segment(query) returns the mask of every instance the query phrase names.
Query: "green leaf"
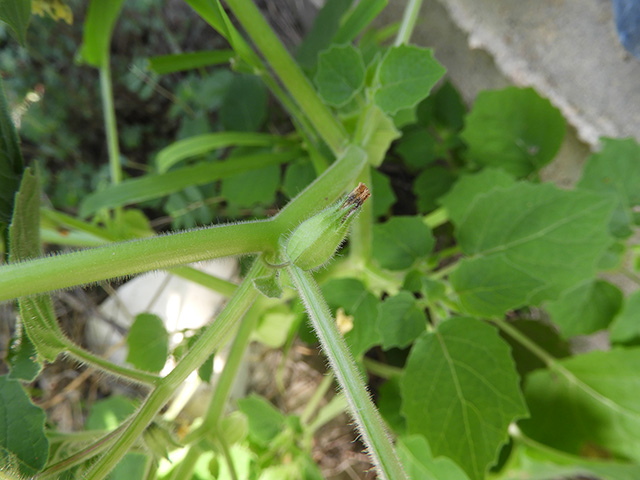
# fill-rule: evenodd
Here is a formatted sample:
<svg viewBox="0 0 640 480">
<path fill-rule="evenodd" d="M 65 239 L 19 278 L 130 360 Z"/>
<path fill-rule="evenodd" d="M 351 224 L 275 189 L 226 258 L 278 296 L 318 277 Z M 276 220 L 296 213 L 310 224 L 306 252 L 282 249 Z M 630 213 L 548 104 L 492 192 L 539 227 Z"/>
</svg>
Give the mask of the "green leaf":
<svg viewBox="0 0 640 480">
<path fill-rule="evenodd" d="M 610 338 L 613 343 L 630 343 L 640 340 L 640 289 L 630 295 L 625 301 L 621 312 L 615 319 L 610 330 Z"/>
<path fill-rule="evenodd" d="M 478 197 L 461 222 L 456 235 L 464 253 L 473 257 L 463 260 L 450 278 L 465 310 L 476 315 L 502 315 L 507 310 L 525 305 L 537 305 L 543 301 L 557 298 L 563 291 L 594 275 L 600 258 L 610 243 L 607 227 L 613 205 L 609 197 L 589 192 L 560 190 L 549 184 L 539 185 L 519 183 L 509 188 L 494 190 Z"/>
<path fill-rule="evenodd" d="M 251 440 L 260 446 L 265 447 L 281 432 L 285 424 L 285 418 L 283 414 L 264 398 L 254 394 L 252 394 L 244 398 L 238 400 L 238 409 L 246 415 L 249 423 L 249 436 Z"/>
<path fill-rule="evenodd" d="M 438 199 L 442 196 L 447 193 L 456 180 L 456 176 L 449 169 L 439 166 L 425 168 L 416 179 L 413 188 L 413 190 L 417 197 L 418 210 L 422 213 L 426 213 L 432 211 L 437 207 Z"/>
<path fill-rule="evenodd" d="M 121 395 L 113 395 L 105 399 L 96 401 L 91 407 L 85 425 L 85 430 L 114 430 L 125 420 L 136 411 L 137 406 L 128 398 Z"/>
<path fill-rule="evenodd" d="M 161 75 L 200 68 L 227 63 L 233 58 L 234 54 L 233 50 L 216 50 L 212 51 L 203 51 L 157 56 L 149 58 L 149 68 L 154 72 Z"/>
<path fill-rule="evenodd" d="M 258 130 L 267 118 L 267 91 L 260 78 L 252 75 L 239 75 L 230 86 L 226 94 L 220 109 L 220 120 L 226 130 L 249 132 Z"/>
<path fill-rule="evenodd" d="M 508 466 L 505 470 L 503 475 L 498 475 L 497 480 L 513 480 L 520 479 L 535 480 L 596 478 L 600 480 L 637 480 L 640 476 L 640 465 L 625 463 L 618 461 L 591 459 L 567 454 L 527 440 L 527 443 L 517 444 L 513 449 L 510 456 Z"/>
<path fill-rule="evenodd" d="M 514 184 L 514 178 L 503 170 L 487 168 L 478 173 L 461 176 L 450 190 L 443 196 L 439 199 L 439 203 L 444 206 L 447 210 L 449 217 L 454 225 L 459 225 L 467 212 L 474 204 L 476 197 L 498 188 L 509 187 Z"/>
<path fill-rule="evenodd" d="M 372 168 L 371 171 L 373 211 L 374 216 L 378 217 L 386 214 L 391 206 L 396 203 L 396 197 L 391 185 L 390 178 L 377 170 Z"/>
<path fill-rule="evenodd" d="M 343 106 L 353 99 L 362 89 L 364 85 L 365 67 L 361 54 L 353 45 L 334 45 L 329 49 L 320 53 L 318 60 L 318 67 L 314 80 L 320 95 L 327 104 L 336 107 Z"/>
<path fill-rule="evenodd" d="M 557 328 L 550 324 L 539 320 L 523 319 L 518 318 L 509 321 L 509 324 L 534 343 L 555 358 L 565 358 L 571 355 L 569 343 L 559 335 Z M 505 341 L 510 345 L 512 356 L 515 362 L 517 370 L 522 380 L 531 372 L 538 369 L 545 368 L 546 364 L 537 356 L 512 337 L 501 331 L 500 334 Z"/>
<path fill-rule="evenodd" d="M 420 217 L 400 216 L 395 216 L 385 223 L 373 225 L 373 256 L 382 267 L 391 270 L 402 270 L 411 267 L 417 260 L 427 256 L 432 250 L 435 244 L 435 240 L 430 230 L 424 223 Z"/>
<path fill-rule="evenodd" d="M 127 336 L 128 352 L 126 361 L 139 369 L 151 372 L 159 372 L 164 366 L 167 360 L 169 347 L 168 343 L 169 337 L 163 322 L 161 318 L 154 314 L 146 313 L 141 313 L 136 316 Z"/>
<path fill-rule="evenodd" d="M 19 190 L 24 164 L 15 127 L 11 118 L 6 100 L 2 78 L 0 78 L 0 233 L 3 229 L 2 227 L 10 222 L 13 211 L 14 195 Z M 3 4 L 12 3 L 5 1 Z"/>
<path fill-rule="evenodd" d="M 381 339 L 376 326 L 379 300 L 358 280 L 349 278 L 333 279 L 321 286 L 322 293 L 328 305 L 334 314 L 340 308 L 344 309 L 345 314 L 353 317 L 353 328 L 344 334 L 345 339 L 354 357 L 358 358 L 373 346 L 380 343 Z"/>
<path fill-rule="evenodd" d="M 564 292 L 558 300 L 548 303 L 546 308 L 550 315 L 552 320 L 560 329 L 565 337 L 571 337 L 577 335 L 587 335 L 603 329 L 607 328 L 620 309 L 623 301 L 623 295 L 619 288 L 603 280 L 596 280 L 583 282 Z"/>
<path fill-rule="evenodd" d="M 410 293 L 406 291 L 401 291 L 396 296 L 386 298 L 379 306 L 378 310 L 377 329 L 382 340 L 381 344 L 383 349 L 387 350 L 394 347 L 401 348 L 405 348 L 410 344 L 425 331 L 427 324 L 427 319 L 424 311 L 418 304 L 414 296 Z"/>
<path fill-rule="evenodd" d="M 277 270 L 273 269 L 270 275 L 263 277 L 256 278 L 253 282 L 256 289 L 257 289 L 264 295 L 269 298 L 279 298 L 283 295 L 283 290 L 280 284 L 279 277 Z"/>
<path fill-rule="evenodd" d="M 252 335 L 252 339 L 257 340 L 271 348 L 275 349 L 282 348 L 290 337 L 292 331 L 299 326 L 302 317 L 294 312 L 286 305 L 280 303 L 268 309 L 261 314 L 258 324 Z"/>
<path fill-rule="evenodd" d="M 525 394 L 531 413 L 530 419 L 521 422 L 521 428 L 526 435 L 551 447 L 570 453 L 583 455 L 590 451 L 607 452 L 612 456 L 626 457 L 635 461 L 640 461 L 640 376 L 640 349 L 615 349 L 606 352 L 595 351 L 557 362 L 553 370 L 535 371 L 525 381 Z"/>
<path fill-rule="evenodd" d="M 402 410 L 407 420 L 409 432 L 424 435 L 430 446 L 434 457 L 445 456 L 451 458 L 474 480 L 484 479 L 488 468 L 497 458 L 500 448 L 508 438 L 507 428 L 511 422 L 526 415 L 527 410 L 518 386 L 518 378 L 507 344 L 502 341 L 494 328 L 476 319 L 464 318 L 453 318 L 440 323 L 436 330 L 421 337 L 414 345 L 408 358 L 401 384 L 404 401 Z"/>
<path fill-rule="evenodd" d="M 92 0 L 89 6 L 84 25 L 83 44 L 80 51 L 80 54 L 84 61 L 93 66 L 99 68 L 104 67 L 109 58 L 109 48 L 114 25 L 123 4 L 125 0 L 114 0 L 110 1 L 96 0 Z"/>
<path fill-rule="evenodd" d="M 435 140 L 427 128 L 417 128 L 406 131 L 398 141 L 395 150 L 402 158 L 407 165 L 413 168 L 419 169 L 423 168 L 436 160 L 437 145 Z"/>
<path fill-rule="evenodd" d="M 444 74 L 446 70 L 433 57 L 432 50 L 420 47 L 404 45 L 390 48 L 380 63 L 378 74 L 379 85 L 375 93 L 374 102 L 386 113 L 394 113 L 402 109 L 415 106 L 423 99 L 427 97 L 431 89 Z"/>
<path fill-rule="evenodd" d="M 466 117 L 466 124 L 461 136 L 468 145 L 469 158 L 482 165 L 498 167 L 503 169 L 516 177 L 524 177 L 538 170 L 551 161 L 559 150 L 566 130 L 565 122 L 560 111 L 547 100 L 541 97 L 531 88 L 522 89 L 515 87 L 508 87 L 502 90 L 479 92 L 471 111 Z"/>
<path fill-rule="evenodd" d="M 16 326 L 16 331 L 12 340 L 9 352 L 7 356 L 7 360 L 10 366 L 9 378 L 31 382 L 35 379 L 42 369 L 42 365 L 38 360 L 37 355 L 37 351 L 20 322 Z"/>
<path fill-rule="evenodd" d="M 446 80 L 438 90 L 429 98 L 433 100 L 434 117 L 437 123 L 454 131 L 458 131 L 462 129 L 464 125 L 464 118 L 467 110 L 461 95 L 448 79 Z"/>
<path fill-rule="evenodd" d="M 256 204 L 268 205 L 274 202 L 276 192 L 280 183 L 280 169 L 278 165 L 271 165 L 263 168 L 249 171 L 232 176 L 224 180 L 221 191 L 222 196 L 226 198 L 230 203 L 240 207 L 250 207 Z"/>
<path fill-rule="evenodd" d="M 268 134 L 260 133 L 238 132 L 220 132 L 218 133 L 211 133 L 194 136 L 175 142 L 161 150 L 157 155 L 155 159 L 156 167 L 159 173 L 165 173 L 174 165 L 183 160 L 194 157 L 201 156 L 219 149 L 236 146 L 273 147 L 285 144 L 287 143 L 280 137 Z"/>
<path fill-rule="evenodd" d="M 348 43 L 355 39 L 376 17 L 387 5 L 388 0 L 361 0 L 354 5 L 345 15 L 342 19 L 340 26 L 333 39 L 332 42 L 336 44 Z"/>
<path fill-rule="evenodd" d="M 298 194 L 316 178 L 315 170 L 309 161 L 305 160 L 291 163 L 286 169 L 284 179 L 282 183 L 282 190 L 289 198 L 293 198 Z"/>
<path fill-rule="evenodd" d="M 617 206 L 611 221 L 611 231 L 615 236 L 625 238 L 632 234 L 633 214 L 633 207 L 640 205 L 640 157 L 640 145 L 633 139 L 616 139 L 602 138 L 603 147 L 601 151 L 590 156 L 583 170 L 583 174 L 577 186 L 581 189 L 596 191 L 608 194 L 616 199 Z"/>
<path fill-rule="evenodd" d="M 304 38 L 298 48 L 296 54 L 296 59 L 303 68 L 311 69 L 316 65 L 318 53 L 323 50 L 329 47 L 332 39 L 338 30 L 341 17 L 350 7 L 352 0 L 327 0 L 316 16 L 313 25 Z"/>
<path fill-rule="evenodd" d="M 300 151 L 288 151 L 277 153 L 260 153 L 230 158 L 222 162 L 213 162 L 201 163 L 192 167 L 187 167 L 156 175 L 148 175 L 110 186 L 102 190 L 89 195 L 83 201 L 80 208 L 80 216 L 86 217 L 104 208 L 112 208 L 162 197 L 182 190 L 191 186 L 204 185 L 213 181 L 230 177 L 247 171 L 288 162 L 300 156 Z"/>
<path fill-rule="evenodd" d="M 381 415 L 395 435 L 405 434 L 407 429 L 406 420 L 401 412 L 402 398 L 400 387 L 400 377 L 396 375 L 390 378 L 377 389 L 376 404 Z"/>
<path fill-rule="evenodd" d="M 469 480 L 469 478 L 460 467 L 447 457 L 441 457 L 434 458 L 428 443 L 423 435 L 411 435 L 402 437 L 399 439 L 397 444 L 398 454 L 404 466 L 409 478 L 417 480 Z"/>
<path fill-rule="evenodd" d="M 31 17 L 31 0 L 2 0 L 0 3 L 0 21 L 7 23 L 11 29 L 14 35 L 22 46 L 26 47 L 26 33 Z"/>
<path fill-rule="evenodd" d="M 21 474 L 29 477 L 42 470 L 48 459 L 49 443 L 44 431 L 45 413 L 40 407 L 34 405 L 23 389 L 18 381 L 9 379 L 5 376 L 0 376 L 0 463 L 7 465 L 17 461 Z"/>
</svg>

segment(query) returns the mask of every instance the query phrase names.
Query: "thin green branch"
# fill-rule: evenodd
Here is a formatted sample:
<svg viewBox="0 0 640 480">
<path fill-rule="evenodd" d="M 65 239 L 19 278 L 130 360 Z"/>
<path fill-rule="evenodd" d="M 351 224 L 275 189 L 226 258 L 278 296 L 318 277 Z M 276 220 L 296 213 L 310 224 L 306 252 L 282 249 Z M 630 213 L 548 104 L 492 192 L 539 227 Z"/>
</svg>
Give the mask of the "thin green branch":
<svg viewBox="0 0 640 480">
<path fill-rule="evenodd" d="M 104 121 L 107 139 L 107 145 L 108 149 L 111 178 L 113 184 L 119 184 L 122 180 L 122 170 L 120 160 L 120 154 L 113 96 L 111 72 L 109 59 L 107 57 L 100 69 L 100 87 L 103 109 Z"/>
<path fill-rule="evenodd" d="M 147 398 L 142 406 L 131 419 L 128 427 L 117 440 L 116 444 L 97 461 L 86 476 L 86 480 L 97 480 L 105 478 L 144 431 L 156 415 L 174 393 L 177 387 L 217 349 L 226 341 L 236 324 L 242 317 L 258 295 L 257 291 L 253 286 L 253 279 L 266 275 L 266 268 L 262 262 L 256 261 L 251 270 L 225 308 L 211 325 L 205 330 L 182 360 L 178 364 Z"/>
<path fill-rule="evenodd" d="M 379 414 L 369 395 L 362 378 L 343 338 L 338 331 L 337 326 L 311 274 L 302 270 L 295 266 L 288 267 L 290 277 L 306 307 L 310 319 L 338 382 L 349 403 L 350 410 L 380 478 L 396 480 L 407 478 Z"/>
<path fill-rule="evenodd" d="M 422 0 L 409 0 L 406 5 L 400 27 L 395 39 L 394 44 L 396 46 L 404 45 L 409 43 L 412 34 L 419 15 L 420 8 L 422 4 Z"/>
<path fill-rule="evenodd" d="M 251 0 L 227 0 L 227 4 L 276 74 L 321 136 L 334 153 L 338 153 L 346 146 L 347 138 L 345 130 L 333 115 L 331 111 L 319 97 L 310 82 L 270 27 L 257 8 Z"/>
</svg>

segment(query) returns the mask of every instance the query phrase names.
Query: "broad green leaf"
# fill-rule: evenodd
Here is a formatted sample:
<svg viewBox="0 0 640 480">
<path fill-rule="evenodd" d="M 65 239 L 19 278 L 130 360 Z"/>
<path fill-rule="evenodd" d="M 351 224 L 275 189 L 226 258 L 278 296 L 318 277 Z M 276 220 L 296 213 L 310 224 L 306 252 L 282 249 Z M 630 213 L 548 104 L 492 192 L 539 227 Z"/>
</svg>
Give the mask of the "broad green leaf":
<svg viewBox="0 0 640 480">
<path fill-rule="evenodd" d="M 560 149 L 566 128 L 565 122 L 560 111 L 547 100 L 541 97 L 531 88 L 522 89 L 515 87 L 508 87 L 502 90 L 479 92 L 471 111 L 466 117 L 466 124 L 461 136 L 468 145 L 469 158 L 481 165 L 501 168 L 517 177 L 524 177 L 548 164 Z"/>
<path fill-rule="evenodd" d="M 422 435 L 412 435 L 399 438 L 397 446 L 398 454 L 410 479 L 419 480 L 469 480 L 469 478 L 461 468 L 448 458 L 442 456 L 435 458 L 434 457 L 427 441 Z"/>
<path fill-rule="evenodd" d="M 333 279 L 321 286 L 323 296 L 334 315 L 340 307 L 344 310 L 345 314 L 353 317 L 353 328 L 343 334 L 353 356 L 358 358 L 373 346 L 379 344 L 381 340 L 376 325 L 379 301 L 359 280 L 348 278 Z"/>
<path fill-rule="evenodd" d="M 28 167 L 24 172 L 18 193 L 16 195 L 13 216 L 9 231 L 9 262 L 16 262 L 40 256 L 41 252 L 39 232 L 40 224 L 40 188 L 38 179 Z M 66 338 L 58 326 L 50 296 L 45 294 L 18 299 L 22 326 L 40 356 L 49 361 L 54 361 L 64 349 L 67 343 Z"/>
<path fill-rule="evenodd" d="M 260 78 L 252 75 L 241 75 L 236 78 L 229 88 L 226 94 L 220 109 L 220 120 L 226 130 L 246 132 L 250 132 L 258 130 L 267 118 L 267 90 Z"/>
<path fill-rule="evenodd" d="M 387 176 L 375 169 L 371 169 L 372 190 L 373 212 L 374 216 L 378 217 L 386 214 L 391 206 L 396 202 L 396 197 L 391 185 L 391 181 Z"/>
<path fill-rule="evenodd" d="M 401 291 L 396 295 L 387 298 L 378 306 L 378 312 L 377 329 L 382 340 L 381 344 L 383 349 L 387 350 L 394 347 L 401 348 L 405 348 L 426 330 L 427 320 L 425 313 L 420 307 L 412 294 L 406 291 Z"/>
<path fill-rule="evenodd" d="M 336 44 L 348 43 L 355 39 L 376 17 L 387 5 L 388 0 L 360 0 L 342 18 L 340 26 L 333 39 L 332 42 Z"/>
<path fill-rule="evenodd" d="M 607 227 L 613 205 L 611 199 L 599 194 L 581 191 L 563 191 L 549 184 L 532 184 L 518 183 L 508 188 L 491 191 L 478 197 L 465 216 L 458 228 L 456 235 L 463 252 L 471 257 L 463 260 L 450 278 L 465 310 L 476 315 L 502 315 L 508 310 L 528 304 L 533 305 L 556 298 L 565 290 L 595 274 L 599 259 L 611 242 Z"/>
<path fill-rule="evenodd" d="M 516 329 L 527 338 L 555 358 L 565 358 L 571 355 L 569 343 L 559 335 L 557 328 L 550 324 L 539 320 L 523 319 L 517 318 L 509 321 L 509 324 Z M 545 368 L 546 364 L 537 356 L 512 337 L 501 331 L 500 335 L 511 346 L 511 353 L 516 365 L 516 369 L 523 380 L 526 375 L 535 370 Z"/>
<path fill-rule="evenodd" d="M 33 404 L 18 381 L 10 379 L 6 376 L 0 376 L 0 464 L 9 465 L 15 461 L 22 475 L 30 477 L 45 467 L 49 452 L 49 442 L 45 434 L 45 412 L 39 407 Z"/>
<path fill-rule="evenodd" d="M 0 232 L 2 232 L 2 227 L 10 222 L 13 211 L 14 194 L 18 191 L 20 185 L 24 164 L 15 127 L 10 115 L 4 91 L 3 82 L 0 77 Z"/>
<path fill-rule="evenodd" d="M 435 121 L 439 124 L 454 131 L 458 131 L 462 129 L 464 125 L 464 119 L 466 112 L 466 107 L 461 95 L 451 82 L 446 80 L 438 90 L 433 95 L 428 98 L 433 101 L 434 117 Z"/>
<path fill-rule="evenodd" d="M 157 56 L 149 58 L 149 68 L 154 72 L 161 75 L 210 66 L 228 63 L 233 58 L 234 54 L 233 50 L 216 50 L 212 51 L 203 51 Z"/>
<path fill-rule="evenodd" d="M 526 435 L 544 444 L 572 454 L 586 455 L 590 451 L 607 452 L 611 455 L 640 461 L 640 361 L 640 349 L 618 349 L 608 351 L 595 351 L 560 361 L 552 371 L 546 370 L 533 372 L 525 382 L 525 396 L 531 412 L 530 419 L 521 422 L 521 428 Z"/>
<path fill-rule="evenodd" d="M 10 366 L 9 378 L 31 382 L 35 379 L 42 369 L 42 364 L 38 361 L 36 348 L 31 341 L 25 330 L 19 322 L 16 326 L 16 331 L 12 340 L 7 359 Z"/>
<path fill-rule="evenodd" d="M 289 151 L 277 153 L 262 153 L 230 158 L 222 162 L 215 162 L 201 163 L 192 167 L 187 167 L 157 175 L 148 175 L 110 186 L 103 190 L 94 193 L 86 197 L 81 205 L 80 216 L 86 217 L 104 208 L 112 208 L 162 197 L 194 185 L 204 185 L 213 181 L 230 177 L 247 171 L 288 162 L 300 156 L 300 151 Z"/>
<path fill-rule="evenodd" d="M 379 85 L 375 93 L 374 102 L 386 113 L 394 113 L 404 108 L 412 107 L 428 96 L 431 89 L 444 74 L 445 70 L 434 58 L 431 50 L 420 47 L 404 45 L 390 48 L 380 64 L 378 72 L 378 79 Z"/>
<path fill-rule="evenodd" d="M 426 257 L 432 250 L 435 244 L 435 240 L 430 230 L 424 223 L 420 217 L 403 216 L 395 216 L 385 223 L 373 225 L 373 256 L 382 267 L 391 270 L 401 270 L 409 268 L 419 259 Z"/>
<path fill-rule="evenodd" d="M 26 33 L 31 17 L 31 0 L 0 0 L 0 21 L 7 23 L 15 36 L 23 47 L 26 46 Z"/>
<path fill-rule="evenodd" d="M 640 204 L 640 146 L 634 139 L 616 139 L 602 138 L 603 147 L 601 151 L 590 156 L 583 170 L 582 176 L 576 187 L 582 189 L 596 191 L 612 195 L 617 200 L 617 206 L 611 221 L 611 232 L 618 237 L 627 237 L 632 234 L 633 214 L 632 209 Z"/>
<path fill-rule="evenodd" d="M 622 461 L 599 459 L 595 458 L 591 459 L 580 456 L 569 455 L 565 453 L 530 441 L 526 443 L 516 443 L 510 455 L 507 467 L 495 477 L 495 480 L 521 480 L 578 479 L 596 478 L 600 480 L 637 480 L 640 476 L 640 465 L 620 462 Z"/>
<path fill-rule="evenodd" d="M 623 295 L 619 288 L 612 284 L 603 280 L 596 280 L 583 282 L 564 292 L 558 299 L 547 304 L 546 308 L 550 315 L 552 320 L 560 329 L 565 337 L 571 337 L 577 335 L 586 335 L 607 328 L 620 309 L 623 301 Z"/>
<path fill-rule="evenodd" d="M 508 187 L 514 184 L 514 178 L 503 170 L 487 168 L 475 174 L 464 175 L 460 177 L 449 191 L 439 199 L 439 203 L 445 207 L 451 220 L 454 225 L 459 225 L 462 221 L 466 213 L 474 204 L 477 197 L 490 191 L 499 188 Z"/>
<path fill-rule="evenodd" d="M 283 414 L 264 398 L 254 394 L 248 396 L 238 400 L 238 409 L 246 415 L 249 423 L 249 436 L 251 440 L 260 446 L 265 447 L 281 432 L 285 424 L 285 418 Z"/>
<path fill-rule="evenodd" d="M 449 169 L 439 166 L 433 166 L 425 169 L 418 176 L 414 182 L 413 191 L 417 197 L 418 210 L 422 213 L 428 213 L 436 208 L 440 197 L 447 193 L 456 180 L 456 176 Z"/>
<path fill-rule="evenodd" d="M 296 59 L 303 68 L 311 69 L 316 65 L 318 53 L 323 50 L 329 47 L 332 39 L 338 30 L 341 17 L 350 7 L 352 0 L 327 0 L 316 16 L 313 25 L 304 38 L 298 48 L 296 54 Z"/>
<path fill-rule="evenodd" d="M 401 382 L 404 401 L 402 410 L 406 418 L 409 432 L 424 435 L 430 446 L 434 457 L 445 456 L 450 458 L 462 468 L 472 480 L 483 480 L 488 469 L 496 460 L 501 447 L 508 439 L 507 429 L 510 423 L 527 415 L 527 409 L 518 386 L 519 381 L 508 345 L 501 339 L 494 328 L 478 320 L 469 318 L 453 318 L 439 324 L 436 330 L 419 338 L 411 350 Z"/>
<path fill-rule="evenodd" d="M 381 386 L 377 388 L 376 404 L 381 415 L 395 435 L 405 434 L 407 429 L 406 420 L 401 412 L 402 396 L 400 389 L 400 378 L 396 375 L 388 379 Z"/>
<path fill-rule="evenodd" d="M 274 201 L 276 192 L 280 183 L 280 169 L 278 165 L 270 165 L 263 168 L 257 169 L 234 175 L 224 180 L 222 184 L 221 194 L 227 201 L 236 206 L 243 207 L 249 207 L 259 204 L 268 205 Z M 230 161 L 234 161 L 233 157 Z"/>
<path fill-rule="evenodd" d="M 344 45 L 335 45 L 319 54 L 317 71 L 314 80 L 320 95 L 327 104 L 336 107 L 343 106 L 353 99 L 362 89 L 364 85 L 365 67 L 361 54 L 353 45 L 348 44 Z"/>
<path fill-rule="evenodd" d="M 398 141 L 394 149 L 402 158 L 407 165 L 413 168 L 419 169 L 423 168 L 436 160 L 436 152 L 437 146 L 435 140 L 427 128 L 417 128 L 406 131 Z"/>
<path fill-rule="evenodd" d="M 159 372 L 164 366 L 167 360 L 169 348 L 169 337 L 167 331 L 161 318 L 154 314 L 146 313 L 137 314 L 127 336 L 128 352 L 126 361 L 139 369 L 152 372 Z"/>
<path fill-rule="evenodd" d="M 85 62 L 95 67 L 100 68 L 104 67 L 109 58 L 109 47 L 114 26 L 123 4 L 125 0 L 113 0 L 109 1 L 97 0 L 92 0 L 90 3 L 84 25 L 83 44 L 80 51 L 81 56 Z"/>
<path fill-rule="evenodd" d="M 289 198 L 293 198 L 298 194 L 316 178 L 315 170 L 309 161 L 305 160 L 292 163 L 287 167 L 282 185 L 282 190 Z"/>
<path fill-rule="evenodd" d="M 613 343 L 630 343 L 640 340 L 640 289 L 630 295 L 625 301 L 621 312 L 615 319 L 610 330 L 610 338 Z"/>
</svg>

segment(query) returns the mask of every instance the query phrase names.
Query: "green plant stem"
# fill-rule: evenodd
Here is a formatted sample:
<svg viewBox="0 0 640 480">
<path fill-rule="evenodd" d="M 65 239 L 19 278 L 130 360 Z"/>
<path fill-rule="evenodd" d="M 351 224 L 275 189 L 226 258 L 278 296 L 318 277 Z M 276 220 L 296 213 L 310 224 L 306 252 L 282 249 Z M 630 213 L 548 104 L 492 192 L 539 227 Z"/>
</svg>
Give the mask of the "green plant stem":
<svg viewBox="0 0 640 480">
<path fill-rule="evenodd" d="M 337 326 L 311 274 L 302 270 L 295 266 L 288 267 L 290 277 L 306 307 L 309 317 L 340 386 L 349 403 L 350 410 L 380 478 L 396 480 L 407 478 L 379 414 L 371 399 L 354 361 L 343 338 L 338 331 Z"/>
<path fill-rule="evenodd" d="M 227 4 L 276 74 L 321 136 L 334 153 L 340 152 L 347 142 L 347 136 L 344 129 L 318 95 L 312 85 L 270 27 L 257 8 L 251 0 L 227 0 Z"/>
<path fill-rule="evenodd" d="M 49 257 L 41 258 L 0 267 L 0 301 L 103 280 L 116 277 L 130 275 L 156 269 L 162 269 L 215 258 L 277 249 L 278 231 L 274 230 L 275 223 L 268 220 L 218 226 L 208 228 L 120 243 Z"/>
<path fill-rule="evenodd" d="M 357 264 L 367 264 L 371 258 L 373 234 L 373 198 L 364 202 L 358 215 L 353 224 L 350 239 L 350 258 Z M 371 167 L 367 164 L 362 170 L 359 175 L 357 181 L 366 185 L 372 191 L 372 198 L 375 194 L 372 187 L 371 174 Z"/>
<path fill-rule="evenodd" d="M 304 425 L 309 422 L 321 401 L 333 383 L 334 379 L 333 375 L 325 375 L 320 384 L 316 388 L 312 396 L 307 403 L 300 417 L 300 422 Z"/>
<path fill-rule="evenodd" d="M 194 267 L 183 267 L 176 267 L 169 269 L 170 273 L 203 286 L 228 297 L 232 296 L 238 288 L 237 284 L 221 278 L 214 276 L 195 268 Z"/>
<path fill-rule="evenodd" d="M 107 57 L 100 68 L 100 86 L 104 115 L 104 121 L 107 139 L 107 143 L 112 184 L 119 184 L 122 180 L 122 170 L 120 162 L 120 155 L 113 95 L 111 73 L 109 58 Z"/>
<path fill-rule="evenodd" d="M 262 262 L 256 261 L 247 276 L 222 312 L 197 340 L 189 351 L 172 371 L 159 383 L 157 387 L 147 398 L 142 406 L 131 419 L 129 425 L 119 437 L 116 444 L 97 461 L 86 476 L 86 480 L 96 480 L 105 478 L 149 425 L 155 416 L 166 403 L 178 387 L 197 368 L 226 340 L 236 324 L 253 302 L 258 294 L 257 290 L 253 286 L 253 279 L 266 275 L 267 268 Z"/>
<path fill-rule="evenodd" d="M 149 373 L 115 364 L 105 359 L 91 353 L 68 340 L 66 348 L 68 355 L 79 361 L 90 365 L 104 371 L 127 380 L 152 386 L 156 384 L 162 377 Z"/>
<path fill-rule="evenodd" d="M 198 445 L 191 445 L 188 449 L 186 454 L 175 469 L 171 473 L 167 480 L 175 480 L 190 479 L 192 478 L 196 463 L 203 452 Z"/>
<path fill-rule="evenodd" d="M 394 42 L 394 46 L 398 46 L 408 44 L 412 34 L 419 14 L 420 8 L 422 4 L 422 0 L 408 0 L 403 16 L 400 27 Z"/>
<path fill-rule="evenodd" d="M 362 361 L 367 370 L 379 377 L 387 379 L 400 376 L 404 372 L 401 368 L 392 366 L 372 359 L 365 356 Z"/>
<path fill-rule="evenodd" d="M 259 316 L 248 314 L 243 317 L 235 337 L 231 345 L 227 359 L 216 385 L 215 390 L 202 423 L 193 434 L 189 434 L 185 439 L 185 442 L 191 442 L 205 435 L 210 432 L 219 430 L 219 423 L 222 418 L 228 399 L 239 369 L 250 341 L 251 335 L 256 326 Z M 262 262 L 259 258 L 256 262 Z"/>
</svg>

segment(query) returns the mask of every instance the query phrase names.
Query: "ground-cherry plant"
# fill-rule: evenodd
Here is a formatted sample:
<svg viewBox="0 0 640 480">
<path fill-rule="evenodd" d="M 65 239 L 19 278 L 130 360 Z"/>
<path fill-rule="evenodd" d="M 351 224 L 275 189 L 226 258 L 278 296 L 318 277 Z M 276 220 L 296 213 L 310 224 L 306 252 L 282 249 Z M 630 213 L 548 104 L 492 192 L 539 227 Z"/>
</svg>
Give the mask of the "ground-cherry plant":
<svg viewBox="0 0 640 480">
<path fill-rule="evenodd" d="M 212 128 L 191 122 L 179 138 L 150 155 L 145 174 L 133 176 L 123 166 L 110 60 L 110 41 L 124 1 L 90 1 L 77 58 L 98 71 L 111 183 L 83 197 L 75 216 L 41 204 L 39 173 L 24 161 L 5 95 L 0 91 L 0 221 L 4 250 L 0 276 L 0 301 L 16 301 L 18 320 L 0 387 L 0 477 L 5 478 L 322 479 L 322 474 L 309 453 L 318 426 L 346 410 L 379 479 L 404 479 L 640 478 L 640 303 L 636 237 L 640 202 L 640 146 L 632 139 L 603 139 L 600 150 L 587 158 L 580 179 L 568 190 L 540 180 L 540 170 L 553 161 L 563 141 L 565 122 L 559 111 L 532 89 L 512 87 L 479 93 L 469 111 L 430 49 L 409 42 L 421 1 L 410 0 L 400 24 L 373 29 L 371 22 L 386 5 L 386 0 L 328 0 L 294 56 L 285 48 L 251 0 L 184 0 L 227 43 L 228 49 L 149 57 L 150 75 L 196 71 L 214 94 L 199 97 L 221 121 Z M 179 351 L 131 356 L 127 365 L 113 363 L 73 342 L 58 324 L 50 292 L 164 268 L 229 296 L 223 311 Z M 308 415 L 285 414 L 257 394 L 229 403 L 231 385 L 254 332 L 276 305 L 285 350 L 295 340 L 320 345 L 330 370 Z M 140 387 L 147 393 L 140 405 L 111 406 L 118 425 L 89 422 L 85 432 L 59 433 L 31 400 L 32 386 L 44 366 L 63 356 Z M 203 416 L 180 432 L 163 410 L 179 386 L 227 343 L 231 353 Z M 229 256 L 250 258 L 250 266 L 238 285 L 193 270 L 186 264 Z M 167 338 L 160 318 L 141 313 L 126 338 L 132 350 Z M 32 1 L 0 2 L 0 14 L 20 43 L 26 42 Z M 145 214 L 162 209 L 181 226 L 208 223 L 206 227 L 154 235 Z M 599 350 L 575 349 L 575 339 L 603 331 Z M 70 14 L 62 2 L 33 2 L 34 8 L 67 18 Z M 289 129 L 270 128 L 270 105 L 287 113 Z M 42 243 L 85 247 L 66 253 L 42 257 Z M 334 382 L 339 393 L 323 408 L 318 401 Z M 227 222 L 209 223 L 222 202 Z M 170 355 L 176 366 L 165 376 L 158 375 Z"/>
</svg>

